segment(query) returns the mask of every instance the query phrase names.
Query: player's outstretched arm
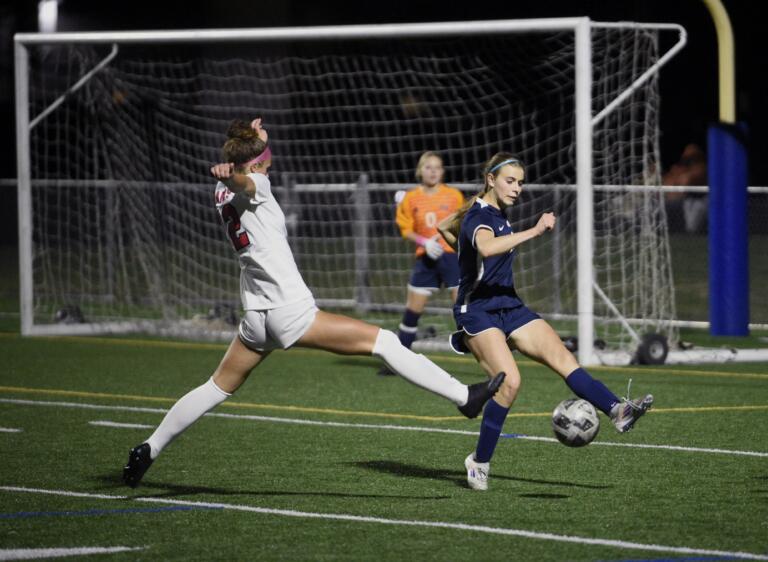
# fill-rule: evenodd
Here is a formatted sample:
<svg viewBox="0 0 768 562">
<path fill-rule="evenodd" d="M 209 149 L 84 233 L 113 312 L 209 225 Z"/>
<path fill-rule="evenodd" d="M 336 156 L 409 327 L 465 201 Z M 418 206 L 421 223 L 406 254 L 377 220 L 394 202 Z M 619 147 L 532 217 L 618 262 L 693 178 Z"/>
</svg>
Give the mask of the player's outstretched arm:
<svg viewBox="0 0 768 562">
<path fill-rule="evenodd" d="M 211 167 L 210 171 L 213 176 L 227 186 L 228 189 L 234 193 L 245 192 L 250 195 L 255 194 L 256 188 L 255 184 L 251 178 L 246 175 L 234 172 L 234 163 L 220 163 Z"/>
<path fill-rule="evenodd" d="M 480 254 L 483 258 L 507 253 L 524 242 L 537 237 L 546 232 L 553 229 L 556 221 L 555 214 L 550 212 L 542 214 L 535 226 L 527 230 L 510 234 L 505 236 L 495 237 L 493 232 L 485 228 L 479 229 L 475 237 L 475 244 Z"/>
</svg>

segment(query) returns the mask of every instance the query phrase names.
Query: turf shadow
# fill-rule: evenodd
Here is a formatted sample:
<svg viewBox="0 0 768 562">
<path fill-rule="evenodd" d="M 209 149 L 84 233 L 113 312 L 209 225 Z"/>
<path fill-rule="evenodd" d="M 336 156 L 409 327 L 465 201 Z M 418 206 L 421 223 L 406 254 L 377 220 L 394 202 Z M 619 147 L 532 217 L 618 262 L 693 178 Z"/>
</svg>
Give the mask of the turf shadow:
<svg viewBox="0 0 768 562">
<path fill-rule="evenodd" d="M 393 461 L 359 461 L 351 464 L 360 468 L 412 478 L 424 478 L 436 480 L 443 480 L 454 483 L 461 487 L 467 487 L 466 480 L 466 473 L 462 471 L 430 468 Z M 491 475 L 494 480 L 505 480 L 533 484 L 572 488 L 602 490 L 612 488 L 612 486 L 604 485 L 580 484 L 582 483 L 551 480 L 521 478 L 501 475 L 495 473 Z M 547 496 L 556 497 L 561 497 L 557 494 L 535 494 L 531 496 L 542 497 Z"/>
<path fill-rule="evenodd" d="M 171 498 L 179 496 L 204 495 L 277 497 L 290 496 L 298 496 L 331 497 L 338 498 L 428 500 L 449 499 L 449 496 L 417 496 L 411 495 L 363 494 L 316 491 L 296 491 L 262 490 L 261 491 L 204 486 L 180 485 L 150 480 L 143 480 L 138 490 L 149 492 L 143 495 L 160 498 Z M 97 479 L 101 484 L 100 489 L 120 489 L 124 491 L 128 490 L 119 477 L 112 474 L 98 476 Z"/>
<path fill-rule="evenodd" d="M 357 461 L 347 464 L 368 470 L 412 478 L 423 478 L 435 480 L 443 480 L 454 483 L 462 487 L 466 485 L 466 474 L 463 472 L 448 470 L 443 470 L 402 463 L 394 461 Z"/>
</svg>

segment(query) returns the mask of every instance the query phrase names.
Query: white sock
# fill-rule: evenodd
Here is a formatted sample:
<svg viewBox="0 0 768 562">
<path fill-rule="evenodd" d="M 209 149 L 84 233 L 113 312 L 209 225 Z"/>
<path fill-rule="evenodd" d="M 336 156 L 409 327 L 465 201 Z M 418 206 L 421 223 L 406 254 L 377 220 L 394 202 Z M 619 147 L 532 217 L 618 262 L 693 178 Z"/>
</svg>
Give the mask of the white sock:
<svg viewBox="0 0 768 562">
<path fill-rule="evenodd" d="M 216 385 L 211 377 L 207 382 L 191 391 L 178 400 L 165 416 L 160 424 L 146 442 L 151 446 L 150 458 L 155 459 L 164 448 L 175 438 L 206 413 L 232 395 L 225 392 Z"/>
<path fill-rule="evenodd" d="M 424 356 L 413 352 L 402 345 L 398 338 L 393 332 L 381 329 L 378 334 L 373 351 L 373 355 L 381 358 L 396 373 L 415 385 L 447 399 L 458 405 L 466 404 L 468 397 L 468 387 L 439 367 Z"/>
</svg>

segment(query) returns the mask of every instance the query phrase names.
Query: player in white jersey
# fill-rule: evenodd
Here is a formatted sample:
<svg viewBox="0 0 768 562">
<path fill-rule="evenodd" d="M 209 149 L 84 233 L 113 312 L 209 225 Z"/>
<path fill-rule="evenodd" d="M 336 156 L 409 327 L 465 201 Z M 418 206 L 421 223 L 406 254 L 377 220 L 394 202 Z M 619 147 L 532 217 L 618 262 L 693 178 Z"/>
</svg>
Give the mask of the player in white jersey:
<svg viewBox="0 0 768 562">
<path fill-rule="evenodd" d="M 241 289 L 242 305 L 245 310 L 262 310 L 275 308 L 312 297 L 298 270 L 287 242 L 284 214 L 271 193 L 270 182 L 265 174 L 255 173 L 248 175 L 256 187 L 253 195 L 242 192 L 238 194 L 229 190 L 224 183 L 219 182 L 215 192 L 216 206 L 229 234 L 234 234 L 232 241 L 238 254 L 241 267 Z"/>
<path fill-rule="evenodd" d="M 135 488 L 156 457 L 171 441 L 206 413 L 232 395 L 245 381 L 251 372 L 273 349 L 299 346 L 320 349 L 346 355 L 373 355 L 383 360 L 393 371 L 412 383 L 454 402 L 466 417 L 475 418 L 487 401 L 495 394 L 504 378 L 503 373 L 486 382 L 466 386 L 426 358 L 404 347 L 394 333 L 359 320 L 318 310 L 312 295 L 301 277 L 288 244 L 284 215 L 273 195 L 267 172 L 271 162 L 266 133 L 259 118 L 251 122 L 235 121 L 230 127 L 222 153 L 224 162 L 211 167 L 211 174 L 219 180 L 215 193 L 215 203 L 241 264 L 241 294 L 245 313 L 239 328 L 218 368 L 207 382 L 186 394 L 174 405 L 150 437 L 130 451 L 128 463 L 123 470 L 123 482 Z"/>
</svg>

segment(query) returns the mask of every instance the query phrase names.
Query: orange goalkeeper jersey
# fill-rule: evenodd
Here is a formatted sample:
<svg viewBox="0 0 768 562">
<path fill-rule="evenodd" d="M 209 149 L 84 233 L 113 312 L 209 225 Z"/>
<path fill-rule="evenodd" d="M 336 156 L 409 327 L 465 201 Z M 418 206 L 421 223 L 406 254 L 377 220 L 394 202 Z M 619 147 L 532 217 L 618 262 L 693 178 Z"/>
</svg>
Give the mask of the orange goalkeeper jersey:
<svg viewBox="0 0 768 562">
<path fill-rule="evenodd" d="M 464 202 L 463 194 L 457 189 L 441 183 L 434 192 L 428 193 L 420 186 L 408 191 L 397 207 L 396 221 L 404 238 L 412 232 L 429 239 L 436 235 L 443 248 L 446 252 L 455 252 L 442 238 L 437 231 L 437 226 L 444 218 L 458 210 Z M 417 246 L 416 255 L 421 256 L 426 252 L 422 246 Z"/>
</svg>

